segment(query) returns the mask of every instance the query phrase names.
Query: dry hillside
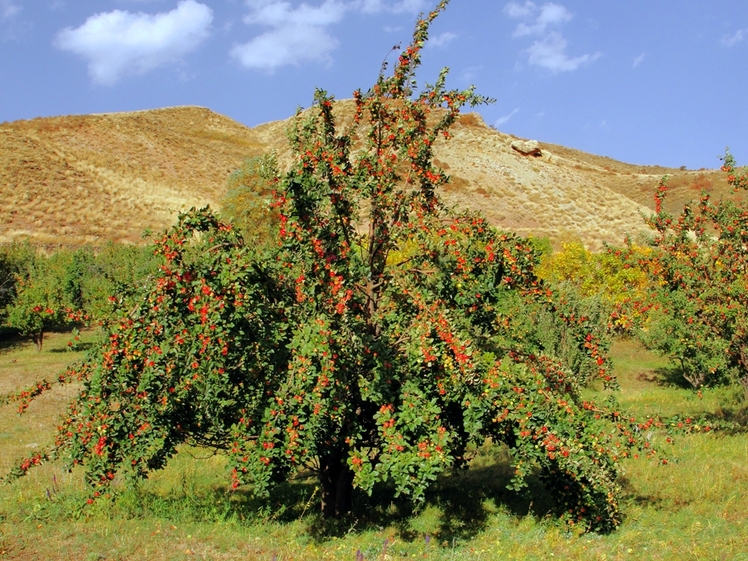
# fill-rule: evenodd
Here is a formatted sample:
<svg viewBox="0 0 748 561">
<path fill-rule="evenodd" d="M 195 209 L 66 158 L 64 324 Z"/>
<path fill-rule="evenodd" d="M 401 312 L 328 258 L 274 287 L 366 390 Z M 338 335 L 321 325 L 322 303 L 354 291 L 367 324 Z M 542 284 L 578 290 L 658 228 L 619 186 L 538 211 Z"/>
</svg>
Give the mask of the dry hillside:
<svg viewBox="0 0 748 561">
<path fill-rule="evenodd" d="M 290 156 L 285 138 L 288 121 L 273 122 L 250 129 L 212 111 L 194 106 L 138 112 L 34 119 L 0 124 L 0 242 L 27 237 L 40 244 L 100 243 L 105 240 L 137 242 L 145 228 L 160 229 L 172 223 L 178 211 L 206 204 L 218 206 L 226 188 L 227 176 L 248 157 L 275 150 L 282 165 Z M 641 213 L 652 205 L 652 195 L 659 179 L 666 173 L 677 188 L 671 205 L 696 197 L 702 188 L 718 193 L 728 193 L 721 172 L 714 170 L 693 171 L 631 165 L 559 146 L 540 143 L 540 156 L 524 156 L 510 146 L 517 139 L 486 126 L 477 114 L 468 114 L 453 128 L 453 139 L 436 146 L 437 161 L 453 178 L 443 197 L 449 203 L 481 210 L 493 224 L 527 235 L 548 236 L 555 242 L 578 238 L 594 249 L 606 241 L 619 243 L 625 235 L 643 231 Z M 351 101 L 336 104 L 341 122 L 350 121 Z"/>
<path fill-rule="evenodd" d="M 0 242 L 25 236 L 42 243 L 93 243 L 108 239 L 137 242 L 145 228 L 158 229 L 170 224 L 178 211 L 194 206 L 219 203 L 225 188 L 227 175 L 241 164 L 244 158 L 260 153 L 264 148 L 253 143 L 250 129 L 204 108 L 181 107 L 139 112 L 35 119 L 0 124 Z"/>
</svg>

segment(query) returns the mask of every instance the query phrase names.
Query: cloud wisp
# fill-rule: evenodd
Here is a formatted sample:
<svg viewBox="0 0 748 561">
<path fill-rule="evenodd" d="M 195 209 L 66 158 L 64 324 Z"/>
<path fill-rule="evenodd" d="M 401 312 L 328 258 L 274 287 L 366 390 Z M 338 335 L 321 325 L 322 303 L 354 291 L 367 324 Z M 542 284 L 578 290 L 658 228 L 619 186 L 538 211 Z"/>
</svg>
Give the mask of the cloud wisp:
<svg viewBox="0 0 748 561">
<path fill-rule="evenodd" d="M 376 13 L 387 12 L 396 14 L 405 13 L 418 13 L 427 9 L 430 4 L 425 0 L 401 0 L 393 2 L 388 2 L 385 0 L 359 0 L 353 3 L 354 7 L 366 13 Z"/>
<path fill-rule="evenodd" d="M 494 124 L 497 128 L 508 122 L 508 121 L 521 110 L 517 107 L 508 114 L 502 116 L 495 120 Z"/>
<path fill-rule="evenodd" d="M 0 42 L 17 40 L 23 33 L 28 26 L 27 24 L 19 23 L 18 15 L 21 11 L 21 6 L 11 0 L 0 0 Z"/>
<path fill-rule="evenodd" d="M 349 6 L 338 0 L 326 0 L 319 6 L 311 6 L 305 3 L 293 8 L 290 2 L 280 0 L 248 0 L 249 13 L 244 19 L 245 24 L 263 26 L 271 28 L 250 41 L 233 47 L 230 54 L 244 67 L 272 71 L 282 66 L 297 65 L 304 62 L 331 63 L 331 53 L 340 43 L 328 30 L 330 26 L 342 20 Z"/>
<path fill-rule="evenodd" d="M 508 14 L 519 14 L 514 16 L 515 19 L 523 19 L 527 20 L 518 24 L 514 32 L 514 37 L 520 37 L 530 35 L 542 35 L 546 33 L 549 27 L 559 26 L 571 20 L 573 16 L 564 6 L 552 3 L 548 3 L 539 8 L 531 2 L 527 2 L 520 9 L 510 7 L 506 12 Z M 512 6 L 511 2 L 508 6 Z"/>
<path fill-rule="evenodd" d="M 8 20 L 12 18 L 21 11 L 21 7 L 10 0 L 0 0 L 0 21 L 4 21 Z"/>
<path fill-rule="evenodd" d="M 455 33 L 447 31 L 433 37 L 430 37 L 427 45 L 433 47 L 443 47 L 448 45 L 458 37 Z"/>
<path fill-rule="evenodd" d="M 575 57 L 570 56 L 567 52 L 568 42 L 558 29 L 573 18 L 573 14 L 562 5 L 551 2 L 538 6 L 533 2 L 527 1 L 523 4 L 510 2 L 504 6 L 504 14 L 511 19 L 519 20 L 512 35 L 516 38 L 530 37 L 535 39 L 531 46 L 523 51 L 526 55 L 529 64 L 543 68 L 553 73 L 573 71 L 584 65 L 588 64 L 599 58 L 600 53 L 590 54 L 585 54 Z"/>
<path fill-rule="evenodd" d="M 247 42 L 236 44 L 229 54 L 244 67 L 272 72 L 283 66 L 297 66 L 303 63 L 332 64 L 332 52 L 341 44 L 330 29 L 334 24 L 340 23 L 349 12 L 368 14 L 408 14 L 420 12 L 428 8 L 429 2 L 425 0 L 323 0 L 320 4 L 312 5 L 305 2 L 295 5 L 287 0 L 244 0 L 249 12 L 243 19 L 249 26 L 262 26 L 268 28 Z M 457 36 L 446 32 L 435 40 L 445 45 Z"/>
<path fill-rule="evenodd" d="M 209 7 L 194 0 L 181 0 L 173 11 L 158 14 L 134 13 L 118 10 L 97 14 L 88 18 L 84 24 L 77 28 L 66 28 L 59 32 L 55 41 L 55 47 L 77 54 L 88 60 L 89 75 L 96 84 L 113 85 L 126 75 L 140 75 L 163 66 L 180 63 L 184 56 L 195 50 L 210 34 L 213 12 Z"/>
<path fill-rule="evenodd" d="M 731 35 L 727 35 L 723 37 L 721 42 L 723 46 L 727 47 L 731 47 L 743 41 L 748 35 L 748 28 L 746 29 L 738 29 L 735 33 Z"/>
</svg>

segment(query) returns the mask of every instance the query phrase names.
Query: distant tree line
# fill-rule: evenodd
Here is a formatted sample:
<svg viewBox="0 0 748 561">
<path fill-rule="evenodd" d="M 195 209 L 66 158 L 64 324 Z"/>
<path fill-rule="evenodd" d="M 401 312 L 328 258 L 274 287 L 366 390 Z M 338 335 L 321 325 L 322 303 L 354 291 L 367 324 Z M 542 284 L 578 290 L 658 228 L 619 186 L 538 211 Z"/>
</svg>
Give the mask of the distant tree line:
<svg viewBox="0 0 748 561">
<path fill-rule="evenodd" d="M 139 246 L 110 243 L 102 247 L 57 248 L 51 252 L 25 241 L 0 245 L 0 320 L 5 336 L 18 334 L 32 338 L 38 350 L 42 349 L 44 334 L 51 330 L 105 321 L 112 308 L 112 299 L 127 299 L 137 292 L 138 287 L 154 272 L 156 260 L 151 249 Z"/>
</svg>

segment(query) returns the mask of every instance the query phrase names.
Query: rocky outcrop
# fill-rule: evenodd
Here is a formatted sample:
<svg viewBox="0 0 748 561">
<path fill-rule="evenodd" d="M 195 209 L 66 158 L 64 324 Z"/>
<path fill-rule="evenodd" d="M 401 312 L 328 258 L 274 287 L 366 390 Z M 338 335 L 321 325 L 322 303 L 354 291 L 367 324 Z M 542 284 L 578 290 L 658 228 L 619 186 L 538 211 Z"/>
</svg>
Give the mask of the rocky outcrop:
<svg viewBox="0 0 748 561">
<path fill-rule="evenodd" d="M 511 148 L 525 156 L 540 157 L 543 155 L 539 145 L 538 141 L 534 140 L 528 140 L 524 141 L 520 140 L 516 140 L 511 143 Z"/>
</svg>

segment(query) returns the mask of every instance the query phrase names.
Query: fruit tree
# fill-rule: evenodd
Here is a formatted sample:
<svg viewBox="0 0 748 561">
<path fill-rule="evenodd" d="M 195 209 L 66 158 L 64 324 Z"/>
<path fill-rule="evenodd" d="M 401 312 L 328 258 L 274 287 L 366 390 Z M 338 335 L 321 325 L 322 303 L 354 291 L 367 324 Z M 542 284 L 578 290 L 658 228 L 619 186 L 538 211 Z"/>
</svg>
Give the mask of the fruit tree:
<svg viewBox="0 0 748 561">
<path fill-rule="evenodd" d="M 652 244 L 656 251 L 652 253 L 648 267 L 655 275 L 652 320 L 643 334 L 645 343 L 669 357 L 677 364 L 686 380 L 695 388 L 723 383 L 740 381 L 748 387 L 748 205 L 727 200 L 714 201 L 705 193 L 696 204 L 687 204 L 677 217 L 663 210 L 662 204 L 668 192 L 667 182 L 663 179 L 655 196 L 656 212 L 647 222 L 657 231 Z M 728 175 L 728 182 L 735 190 L 748 188 L 748 176 L 736 170 L 734 159 L 729 152 L 725 156 L 723 169 Z"/>
<path fill-rule="evenodd" d="M 82 377 L 86 384 L 61 424 L 54 454 L 84 466 L 95 496 L 110 493 L 112 480 L 118 472 L 140 477 L 163 466 L 183 442 L 224 449 L 230 458 L 232 487 L 244 485 L 261 495 L 299 470 L 314 470 L 321 484 L 322 512 L 328 516 L 344 515 L 350 508 L 353 487 L 370 493 L 381 483 L 419 502 L 439 474 L 466 463 L 466 451 L 490 438 L 509 447 L 514 457 L 514 488 L 522 488 L 528 475 L 538 473 L 567 515 L 595 529 L 611 529 L 619 523 L 619 459 L 648 448 L 634 421 L 612 406 L 583 400 L 578 377 L 544 344 L 535 318 L 545 313 L 566 326 L 602 384 L 613 385 L 604 351 L 583 318 L 567 310 L 533 273 L 537 255 L 522 238 L 495 230 L 480 215 L 449 210 L 440 201 L 439 190 L 449 179 L 433 162 L 434 145 L 445 140 L 462 107 L 488 101 L 471 90 L 447 90 L 445 70 L 433 84 L 418 88 L 414 76 L 431 22 L 447 5 L 445 0 L 417 23 L 411 44 L 402 51 L 391 75 L 381 74 L 371 90 L 355 92 L 355 115 L 345 131 L 338 126 L 332 98 L 320 89 L 310 110 L 297 114 L 289 134 L 295 162 L 275 182 L 276 239 L 263 254 L 243 243 L 240 233 L 207 210 L 190 212 L 155 242 L 163 264 L 136 307 L 124 309 L 83 364 L 68 371 L 66 377 Z"/>
</svg>

